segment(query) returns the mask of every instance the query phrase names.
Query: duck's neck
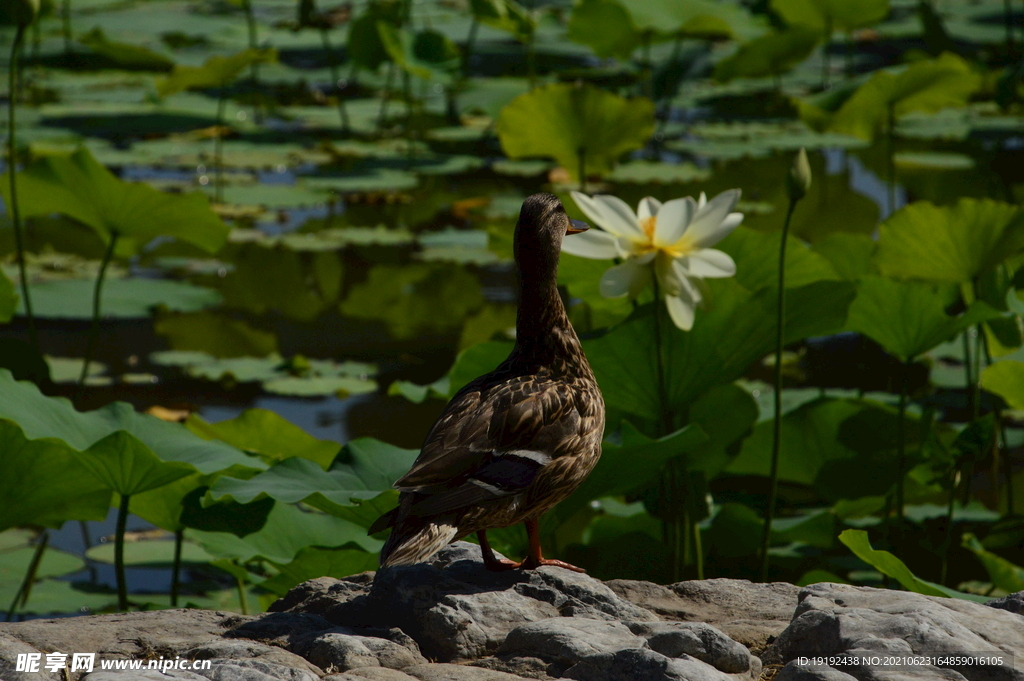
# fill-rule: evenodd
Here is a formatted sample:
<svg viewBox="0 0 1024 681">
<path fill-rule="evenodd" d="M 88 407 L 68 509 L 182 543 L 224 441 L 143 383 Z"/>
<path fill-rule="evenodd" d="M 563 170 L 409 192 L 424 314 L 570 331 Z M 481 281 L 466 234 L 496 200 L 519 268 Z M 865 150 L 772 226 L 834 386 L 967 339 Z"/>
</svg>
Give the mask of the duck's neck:
<svg viewBox="0 0 1024 681">
<path fill-rule="evenodd" d="M 568 365 L 575 365 L 582 354 L 580 343 L 568 317 L 557 287 L 556 271 L 534 278 L 524 278 L 520 271 L 519 282 L 519 306 L 517 316 L 517 333 L 516 350 L 521 357 L 551 366 L 558 360 L 569 360 Z"/>
</svg>

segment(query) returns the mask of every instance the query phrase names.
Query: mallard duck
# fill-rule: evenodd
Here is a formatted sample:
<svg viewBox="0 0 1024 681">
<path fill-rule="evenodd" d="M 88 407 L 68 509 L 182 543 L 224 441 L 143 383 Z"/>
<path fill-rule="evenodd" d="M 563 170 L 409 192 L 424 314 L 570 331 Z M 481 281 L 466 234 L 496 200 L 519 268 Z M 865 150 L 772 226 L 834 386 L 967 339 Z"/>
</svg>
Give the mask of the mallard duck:
<svg viewBox="0 0 1024 681">
<path fill-rule="evenodd" d="M 515 231 L 514 251 L 519 277 L 519 303 L 514 350 L 499 367 L 466 385 L 454 396 L 433 426 L 411 470 L 393 485 L 401 491 L 399 506 L 378 518 L 369 530 L 369 534 L 392 528 L 379 557 L 382 568 L 422 562 L 447 544 L 476 532 L 487 569 L 498 570 L 552 565 L 583 572 L 580 568 L 542 556 L 538 530 L 538 518 L 574 491 L 592 471 L 600 456 L 605 414 L 602 396 L 557 290 L 557 269 L 563 237 L 587 230 L 585 223 L 569 219 L 558 198 L 541 192 L 525 199 Z M 521 564 L 497 558 L 488 544 L 486 530 L 511 526 L 523 521 L 529 537 L 529 554 Z"/>
</svg>

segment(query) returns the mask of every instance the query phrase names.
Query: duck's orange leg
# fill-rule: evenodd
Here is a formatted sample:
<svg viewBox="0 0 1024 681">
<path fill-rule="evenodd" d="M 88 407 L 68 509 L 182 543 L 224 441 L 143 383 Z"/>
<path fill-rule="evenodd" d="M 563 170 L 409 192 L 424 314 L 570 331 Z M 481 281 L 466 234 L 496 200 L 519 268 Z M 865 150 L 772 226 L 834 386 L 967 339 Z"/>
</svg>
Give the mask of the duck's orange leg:
<svg viewBox="0 0 1024 681">
<path fill-rule="evenodd" d="M 562 561 L 554 559 L 546 559 L 542 557 L 537 519 L 530 519 L 525 521 L 527 532 L 529 539 L 530 548 L 528 557 L 522 562 L 521 567 L 525 569 L 534 569 L 541 566 L 555 566 L 581 573 L 585 573 L 585 570 Z"/>
<path fill-rule="evenodd" d="M 479 531 L 477 534 L 483 557 L 484 564 L 487 569 L 493 571 L 504 571 L 519 568 L 521 564 L 502 558 L 498 558 L 492 550 L 486 537 L 486 531 Z"/>
</svg>

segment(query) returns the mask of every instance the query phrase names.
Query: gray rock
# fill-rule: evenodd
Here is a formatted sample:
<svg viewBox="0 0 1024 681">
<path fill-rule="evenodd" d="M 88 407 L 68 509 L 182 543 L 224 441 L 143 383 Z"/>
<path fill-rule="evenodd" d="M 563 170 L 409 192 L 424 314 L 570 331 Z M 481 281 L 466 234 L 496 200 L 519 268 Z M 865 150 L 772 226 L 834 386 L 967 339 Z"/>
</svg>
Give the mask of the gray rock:
<svg viewBox="0 0 1024 681">
<path fill-rule="evenodd" d="M 444 663 L 418 665 L 407 668 L 402 671 L 420 681 L 524 681 L 523 677 L 499 671 L 474 666 Z"/>
<path fill-rule="evenodd" d="M 178 609 L 90 616 L 71 619 L 40 619 L 17 623 L 0 623 L 0 635 L 7 634 L 39 650 L 51 651 L 94 652 L 100 657 L 144 658 L 173 657 L 184 650 L 219 637 L 228 630 L 251 618 L 224 612 L 192 609 Z"/>
<path fill-rule="evenodd" d="M 754 678 L 760 675 L 761 661 L 751 654 L 746 647 L 730 638 L 718 629 L 705 623 L 685 622 L 637 622 L 627 624 L 632 633 L 645 638 L 650 649 L 672 658 L 688 655 L 696 658 L 725 673 L 749 673 Z"/>
<path fill-rule="evenodd" d="M 319 677 L 305 670 L 278 664 L 252 659 L 235 660 L 231 659 L 214 659 L 210 670 L 199 670 L 195 672 L 212 681 L 319 681 Z"/>
<path fill-rule="evenodd" d="M 548 680 L 557 676 L 557 667 L 537 657 L 512 656 L 488 657 L 468 663 L 473 666 L 500 671 L 530 679 Z"/>
<path fill-rule="evenodd" d="M 356 581 L 323 578 L 299 585 L 270 609 L 279 612 L 317 614 L 342 627 L 356 628 L 371 626 L 397 627 L 414 638 L 425 656 L 442 661 L 477 659 L 496 651 L 511 630 L 525 623 L 561 616 L 580 616 L 610 620 L 657 620 L 657 616 L 618 597 L 601 580 L 552 566 L 529 571 L 490 572 L 483 567 L 479 547 L 462 541 L 441 550 L 432 563 L 398 567 L 378 572 L 371 585 L 362 576 Z"/>
<path fill-rule="evenodd" d="M 568 667 L 586 658 L 600 653 L 613 652 L 629 648 L 642 648 L 645 641 L 632 633 L 628 627 L 619 622 L 577 618 L 552 618 L 519 626 L 510 632 L 498 652 L 502 655 L 536 657 Z"/>
<path fill-rule="evenodd" d="M 383 667 L 366 667 L 364 668 L 354 669 L 341 674 L 331 674 L 324 677 L 321 681 L 417 681 L 415 677 L 410 676 L 400 671 Z"/>
<path fill-rule="evenodd" d="M 791 661 L 782 668 L 775 677 L 773 681 L 857 681 L 856 678 L 832 667 L 803 665 L 799 664 L 795 661 Z"/>
<path fill-rule="evenodd" d="M 345 671 L 361 667 L 383 667 L 398 669 L 426 662 L 413 641 L 411 645 L 405 645 L 386 639 L 366 636 L 352 635 L 349 630 L 324 632 L 317 635 L 306 644 L 302 644 L 302 655 L 312 663 L 324 669 L 334 671 Z"/>
<path fill-rule="evenodd" d="M 42 651 L 8 634 L 0 633 L 0 679 L 7 681 L 57 681 L 61 677 L 57 674 L 46 671 L 41 664 L 39 672 L 21 672 L 15 671 L 17 666 L 17 655 L 22 654 L 38 654 Z M 45 662 L 45 656 L 40 660 Z"/>
<path fill-rule="evenodd" d="M 323 675 L 323 670 L 295 653 L 277 647 L 242 639 L 228 640 L 221 639 L 208 642 L 192 648 L 181 654 L 182 658 L 197 660 L 213 659 L 217 658 L 228 659 L 254 659 L 265 662 L 303 669 L 319 676 Z"/>
<path fill-rule="evenodd" d="M 635 580 L 612 580 L 606 583 L 619 597 L 655 613 L 665 620 L 702 622 L 712 625 L 757 654 L 787 627 L 797 603 L 799 587 L 786 583 L 757 584 L 745 579 L 715 579 L 686 581 L 666 586 Z"/>
<path fill-rule="evenodd" d="M 886 654 L 950 655 L 974 653 L 1014 656 L 1019 660 L 1024 653 L 1024 620 L 1017 615 L 965 600 L 925 596 L 907 592 L 824 583 L 803 588 L 793 620 L 762 658 L 768 661 L 789 662 L 801 656 L 853 654 Z M 884 669 L 872 667 L 843 667 L 842 671 L 861 681 L 921 678 L 963 678 L 969 681 L 1024 680 L 1024 670 L 1015 670 L 1009 666 L 977 666 L 965 665 L 943 670 L 935 667 Z"/>
<path fill-rule="evenodd" d="M 604 653 L 588 657 L 566 670 L 563 675 L 568 678 L 586 681 L 737 681 L 742 678 L 749 680 L 749 675 L 738 676 L 724 673 L 694 658 L 669 658 L 652 650 L 644 648 L 622 649 L 615 653 Z"/>
<path fill-rule="evenodd" d="M 148 670 L 115 671 L 101 671 L 89 673 L 82 677 L 82 681 L 206 681 L 206 677 L 184 670 L 169 670 L 165 673 L 159 670 Z"/>
<path fill-rule="evenodd" d="M 987 606 L 1008 611 L 1014 613 L 1024 615 L 1024 591 L 1019 591 L 997 599 L 992 600 L 985 604 Z"/>
</svg>

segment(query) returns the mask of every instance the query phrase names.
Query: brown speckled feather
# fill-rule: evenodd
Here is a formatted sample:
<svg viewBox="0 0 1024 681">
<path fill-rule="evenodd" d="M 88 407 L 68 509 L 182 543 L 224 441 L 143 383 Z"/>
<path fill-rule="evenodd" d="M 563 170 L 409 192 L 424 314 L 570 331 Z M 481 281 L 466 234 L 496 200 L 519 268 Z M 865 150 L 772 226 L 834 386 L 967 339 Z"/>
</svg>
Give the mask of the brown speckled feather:
<svg viewBox="0 0 1024 681">
<path fill-rule="evenodd" d="M 427 436 L 422 451 L 409 472 L 394 484 L 402 492 L 399 508 L 379 518 L 370 533 L 394 527 L 381 553 L 382 567 L 422 561 L 449 542 L 477 531 L 512 525 L 541 515 L 575 490 L 597 463 L 604 426 L 604 407 L 600 391 L 555 287 L 558 252 L 567 221 L 559 201 L 549 195 L 536 195 L 525 202 L 516 235 L 521 284 L 516 346 L 506 361 L 494 371 L 471 382 L 454 396 Z M 531 224 L 527 218 L 537 219 L 536 206 L 527 204 L 541 196 L 541 225 Z"/>
</svg>

